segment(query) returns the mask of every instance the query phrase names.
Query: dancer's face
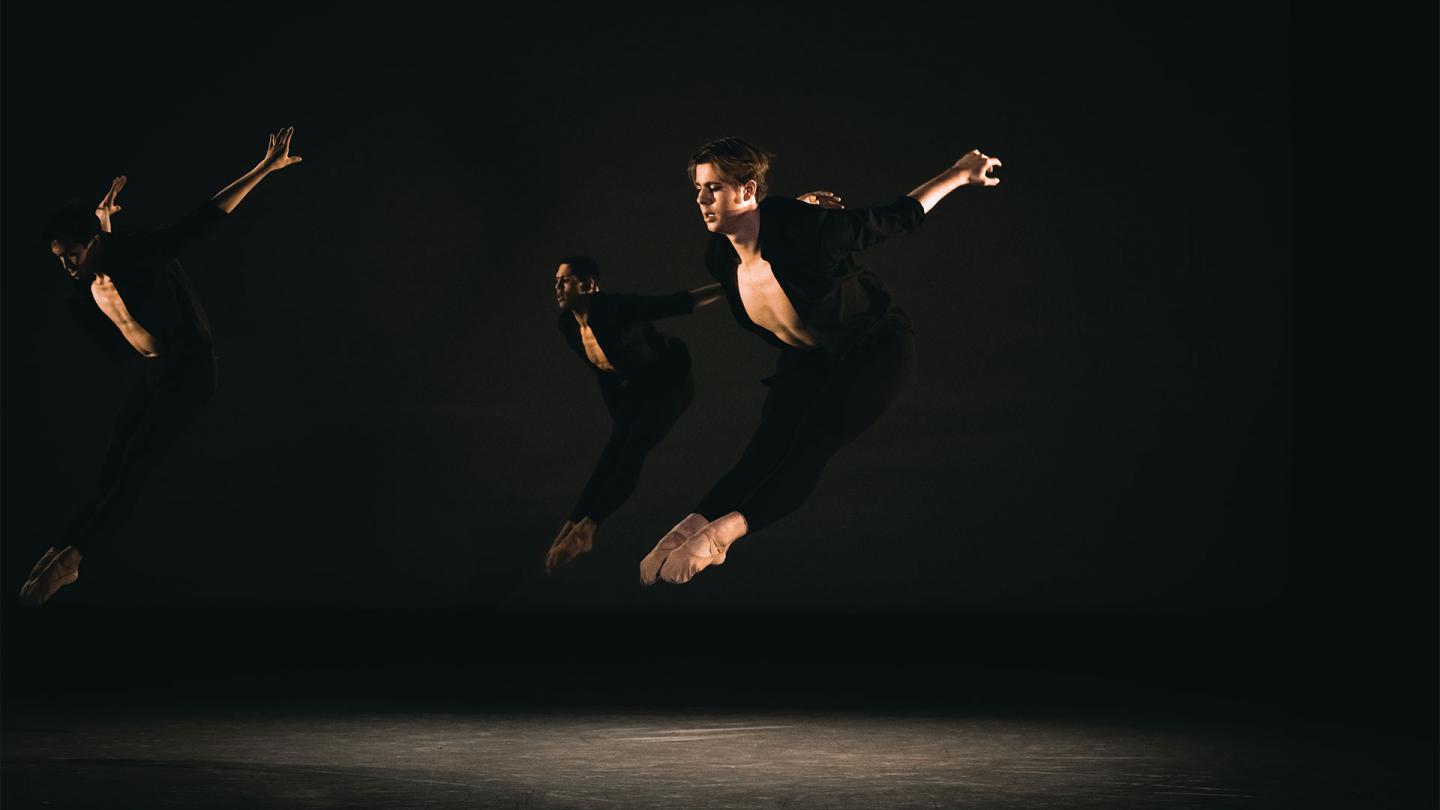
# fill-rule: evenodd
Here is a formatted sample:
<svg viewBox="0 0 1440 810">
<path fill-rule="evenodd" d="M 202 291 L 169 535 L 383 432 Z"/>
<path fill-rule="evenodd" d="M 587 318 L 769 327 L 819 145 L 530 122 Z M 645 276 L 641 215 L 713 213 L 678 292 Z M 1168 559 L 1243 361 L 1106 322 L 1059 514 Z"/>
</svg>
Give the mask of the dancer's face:
<svg viewBox="0 0 1440 810">
<path fill-rule="evenodd" d="M 67 243 L 52 239 L 51 246 L 52 252 L 59 260 L 67 274 L 78 281 L 88 269 L 93 257 L 96 240 L 92 239 L 83 244 L 75 243 Z"/>
<path fill-rule="evenodd" d="M 708 230 L 717 233 L 731 233 L 740 215 L 754 209 L 757 204 L 755 197 L 755 182 L 737 184 L 725 177 L 714 164 L 706 163 L 695 166 L 695 177 L 696 201 Z"/>
<path fill-rule="evenodd" d="M 567 263 L 561 263 L 555 274 L 555 294 L 558 307 L 562 311 L 573 311 L 583 303 L 584 297 L 595 291 L 595 284 L 593 280 L 582 280 L 573 275 L 571 266 Z"/>
</svg>

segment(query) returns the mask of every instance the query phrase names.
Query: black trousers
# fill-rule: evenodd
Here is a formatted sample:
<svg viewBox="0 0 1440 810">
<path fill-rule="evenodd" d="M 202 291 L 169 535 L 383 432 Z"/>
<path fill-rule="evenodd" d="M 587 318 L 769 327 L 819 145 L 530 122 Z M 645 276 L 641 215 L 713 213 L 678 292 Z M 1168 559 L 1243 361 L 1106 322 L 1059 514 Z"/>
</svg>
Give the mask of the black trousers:
<svg viewBox="0 0 1440 810">
<path fill-rule="evenodd" d="M 105 544 L 132 514 L 140 498 L 146 480 L 178 438 L 212 398 L 218 382 L 217 364 L 208 347 L 179 356 L 137 360 L 140 366 L 136 379 L 123 403 L 114 426 L 106 454 L 99 469 L 94 497 L 80 508 L 69 525 L 59 546 L 72 545 L 87 553 Z"/>
<path fill-rule="evenodd" d="M 633 493 L 647 455 L 668 433 L 694 398 L 694 378 L 687 373 L 681 380 L 662 385 L 632 386 L 609 385 L 603 394 L 613 420 L 612 432 L 596 466 L 569 518 L 572 522 L 588 517 L 598 525 L 616 511 Z"/>
<path fill-rule="evenodd" d="M 711 520 L 736 510 L 745 516 L 751 533 L 798 509 L 812 493 L 829 459 L 875 423 L 913 376 L 915 363 L 913 334 L 907 324 L 887 320 L 847 353 L 836 356 L 820 350 L 782 352 L 776 375 L 766 380 L 769 390 L 762 409 L 761 422 L 737 464 L 704 497 L 694 511 Z"/>
</svg>

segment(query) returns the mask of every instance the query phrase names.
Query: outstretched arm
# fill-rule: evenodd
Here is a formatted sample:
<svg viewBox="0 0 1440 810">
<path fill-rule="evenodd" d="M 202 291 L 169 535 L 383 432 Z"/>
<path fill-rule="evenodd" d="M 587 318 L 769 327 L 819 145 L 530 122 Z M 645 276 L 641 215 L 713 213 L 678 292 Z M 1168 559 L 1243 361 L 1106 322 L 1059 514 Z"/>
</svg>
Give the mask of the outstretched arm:
<svg viewBox="0 0 1440 810">
<path fill-rule="evenodd" d="M 723 289 L 718 282 L 708 285 L 693 289 L 689 291 L 690 295 L 694 298 L 694 307 L 697 309 L 715 302 L 724 297 Z"/>
<path fill-rule="evenodd" d="M 153 256 L 175 257 L 188 244 L 208 234 L 231 213 L 258 183 L 271 172 L 299 162 L 302 158 L 288 154 L 294 128 L 287 128 L 269 136 L 269 144 L 265 155 L 255 167 L 172 225 L 135 237 L 133 250 Z"/>
<path fill-rule="evenodd" d="M 1000 160 L 986 155 L 975 149 L 966 154 L 945 171 L 911 191 L 908 195 L 918 200 L 927 214 L 948 194 L 964 185 L 980 185 L 987 187 L 998 185 L 999 179 L 988 175 L 989 171 L 1002 165 Z"/>
<path fill-rule="evenodd" d="M 112 232 L 111 217 L 123 209 L 116 201 L 117 195 L 127 181 L 127 177 L 123 175 L 115 178 L 110 188 L 96 207 L 95 212 L 103 232 L 108 233 Z"/>
<path fill-rule="evenodd" d="M 829 208 L 833 209 L 844 208 L 842 198 L 838 195 L 829 191 L 817 190 L 800 195 L 796 198 L 805 203 L 817 205 L 823 208 Z"/>
<path fill-rule="evenodd" d="M 293 127 L 288 127 L 269 136 L 269 143 L 264 157 L 255 167 L 212 197 L 213 204 L 226 213 L 231 213 L 248 194 L 270 173 L 301 161 L 302 157 L 289 155 L 289 151 L 293 134 Z"/>
</svg>

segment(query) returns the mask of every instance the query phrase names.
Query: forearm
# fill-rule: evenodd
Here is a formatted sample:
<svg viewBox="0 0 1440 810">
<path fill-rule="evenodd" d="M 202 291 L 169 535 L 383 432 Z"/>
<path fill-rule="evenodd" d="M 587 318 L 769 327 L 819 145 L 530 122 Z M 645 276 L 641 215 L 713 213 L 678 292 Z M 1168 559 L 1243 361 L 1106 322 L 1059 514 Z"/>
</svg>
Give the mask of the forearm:
<svg viewBox="0 0 1440 810">
<path fill-rule="evenodd" d="M 232 212 L 240 203 L 271 171 L 261 163 L 224 188 L 213 196 L 211 200 L 215 205 L 227 214 Z"/>
<path fill-rule="evenodd" d="M 724 297 L 723 289 L 719 283 L 712 284 L 693 289 L 689 291 L 690 295 L 694 298 L 694 306 L 696 309 L 713 303 Z"/>
<path fill-rule="evenodd" d="M 919 201 L 927 215 L 937 205 L 940 200 L 958 188 L 968 183 L 968 175 L 951 167 L 922 184 L 906 195 Z"/>
</svg>

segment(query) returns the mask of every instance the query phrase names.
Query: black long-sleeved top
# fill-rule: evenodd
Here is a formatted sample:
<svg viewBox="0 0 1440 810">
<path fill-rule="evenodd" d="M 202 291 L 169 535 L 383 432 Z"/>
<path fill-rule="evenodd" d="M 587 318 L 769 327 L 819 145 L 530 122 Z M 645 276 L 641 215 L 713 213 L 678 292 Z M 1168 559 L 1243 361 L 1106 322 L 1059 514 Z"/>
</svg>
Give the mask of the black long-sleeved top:
<svg viewBox="0 0 1440 810">
<path fill-rule="evenodd" d="M 572 350 L 596 373 L 603 389 L 612 386 L 668 385 L 686 379 L 690 370 L 690 357 L 683 343 L 677 339 L 660 333 L 650 322 L 658 319 L 692 313 L 695 305 L 694 296 L 686 290 L 668 295 L 638 295 L 595 292 L 588 296 L 587 322 L 598 344 L 615 371 L 603 371 L 589 362 L 584 349 L 578 322 L 571 312 L 561 311 L 558 320 L 559 329 Z"/>
<path fill-rule="evenodd" d="M 128 312 L 140 326 L 156 338 L 159 357 L 174 357 L 210 350 L 212 339 L 208 319 L 177 257 L 184 246 L 209 234 L 228 215 L 208 201 L 167 228 L 98 235 L 100 270 L 110 277 Z M 78 282 L 69 300 L 70 313 L 106 354 L 116 358 L 140 356 L 97 305 L 87 282 Z"/>
<path fill-rule="evenodd" d="M 894 303 L 890 292 L 878 275 L 857 266 L 852 255 L 897 233 L 912 231 L 922 223 L 926 214 L 919 201 L 907 195 L 885 206 L 855 209 L 829 209 L 783 197 L 768 197 L 759 204 L 760 224 L 758 248 L 805 326 L 824 350 L 842 354 L 882 320 L 895 319 L 908 323 L 908 318 Z M 738 255 L 726 236 L 713 233 L 704 258 L 708 270 L 721 284 L 733 314 L 739 324 L 781 349 L 794 350 L 768 330 L 755 324 L 745 311 L 737 286 Z"/>
</svg>

